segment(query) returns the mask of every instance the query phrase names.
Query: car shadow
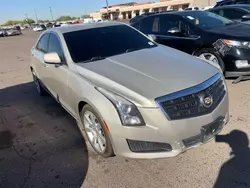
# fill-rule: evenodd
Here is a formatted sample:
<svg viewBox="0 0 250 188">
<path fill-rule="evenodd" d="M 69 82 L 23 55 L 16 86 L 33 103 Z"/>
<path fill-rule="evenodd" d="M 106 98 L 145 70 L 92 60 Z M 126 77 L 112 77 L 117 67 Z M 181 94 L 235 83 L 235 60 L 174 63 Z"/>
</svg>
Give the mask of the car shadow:
<svg viewBox="0 0 250 188">
<path fill-rule="evenodd" d="M 0 89 L 0 179 L 0 187 L 8 188 L 17 187 L 39 187 L 75 187 L 80 188 L 85 179 L 89 164 L 89 158 L 85 142 L 80 132 L 77 127 L 75 120 L 50 96 L 43 97 L 39 97 L 32 82 L 22 84 Z"/>
<path fill-rule="evenodd" d="M 237 188 L 250 187 L 250 155 L 249 140 L 246 133 L 243 132 L 239 130 L 233 130 L 233 131 L 226 135 L 218 135 L 216 138 L 216 142 L 223 142 L 229 144 L 232 150 L 230 154 L 230 159 L 222 165 L 218 176 L 216 181 L 214 185 L 214 188 Z"/>
</svg>

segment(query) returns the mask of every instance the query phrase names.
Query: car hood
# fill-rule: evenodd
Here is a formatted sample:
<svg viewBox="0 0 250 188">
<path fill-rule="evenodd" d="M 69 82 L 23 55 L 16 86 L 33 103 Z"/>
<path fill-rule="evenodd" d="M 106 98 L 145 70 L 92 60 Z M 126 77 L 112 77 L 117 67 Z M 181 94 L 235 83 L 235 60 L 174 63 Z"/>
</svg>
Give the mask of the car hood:
<svg viewBox="0 0 250 188">
<path fill-rule="evenodd" d="M 171 48 L 160 45 L 158 47 L 136 51 L 120 55 L 114 56 L 101 60 L 88 63 L 81 63 L 77 64 L 77 69 L 80 74 L 94 84 L 119 94 L 133 102 L 138 106 L 149 107 L 156 107 L 155 98 L 188 88 L 199 84 L 205 81 L 220 71 L 213 66 L 197 58 Z"/>
<path fill-rule="evenodd" d="M 219 27 L 209 30 L 210 33 L 219 35 L 227 37 L 227 39 L 242 40 L 250 40 L 250 25 L 248 24 L 240 23 L 236 23 L 234 24 L 221 27 Z"/>
</svg>

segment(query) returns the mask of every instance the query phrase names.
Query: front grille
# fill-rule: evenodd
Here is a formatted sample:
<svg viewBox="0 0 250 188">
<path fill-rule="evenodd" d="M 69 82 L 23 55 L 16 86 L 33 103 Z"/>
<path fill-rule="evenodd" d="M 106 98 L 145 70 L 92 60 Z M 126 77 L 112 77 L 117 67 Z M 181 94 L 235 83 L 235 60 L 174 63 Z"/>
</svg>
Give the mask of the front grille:
<svg viewBox="0 0 250 188">
<path fill-rule="evenodd" d="M 199 85 L 165 96 L 155 99 L 169 120 L 176 120 L 190 118 L 208 114 L 212 112 L 218 105 L 224 97 L 226 93 L 226 89 L 224 84 L 224 80 L 221 78 L 220 74 L 216 74 L 215 76 Z M 208 96 L 211 101 L 210 105 L 205 105 L 204 101 Z"/>
</svg>

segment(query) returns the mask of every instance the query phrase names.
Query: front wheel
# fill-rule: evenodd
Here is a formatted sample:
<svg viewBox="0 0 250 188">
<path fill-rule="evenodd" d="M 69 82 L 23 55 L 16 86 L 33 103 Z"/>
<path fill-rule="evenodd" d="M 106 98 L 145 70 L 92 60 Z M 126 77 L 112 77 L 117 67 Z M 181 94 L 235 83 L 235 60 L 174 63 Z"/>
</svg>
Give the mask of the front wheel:
<svg viewBox="0 0 250 188">
<path fill-rule="evenodd" d="M 112 146 L 107 129 L 102 120 L 93 108 L 89 105 L 85 105 L 81 111 L 80 116 L 81 114 L 81 120 L 84 127 L 84 135 L 86 135 L 88 141 L 95 151 L 100 155 L 104 157 L 110 157 L 114 156 L 114 154 Z"/>
<path fill-rule="evenodd" d="M 202 49 L 195 53 L 194 55 L 204 60 L 211 61 L 214 63 L 219 64 L 220 68 L 221 67 L 223 74 L 225 71 L 225 65 L 221 57 L 216 52 L 214 49 L 213 49 L 206 48 Z"/>
</svg>

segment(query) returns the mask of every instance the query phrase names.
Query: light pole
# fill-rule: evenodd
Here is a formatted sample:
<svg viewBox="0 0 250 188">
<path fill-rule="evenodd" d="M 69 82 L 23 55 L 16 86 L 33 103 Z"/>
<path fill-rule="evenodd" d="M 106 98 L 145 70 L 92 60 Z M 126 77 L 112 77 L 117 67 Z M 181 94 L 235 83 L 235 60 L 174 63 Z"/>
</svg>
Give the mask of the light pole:
<svg viewBox="0 0 250 188">
<path fill-rule="evenodd" d="M 53 19 L 53 15 L 51 7 L 49 7 L 52 20 L 51 21 L 55 20 Z"/>
<path fill-rule="evenodd" d="M 35 7 L 34 10 L 34 11 L 36 19 L 36 23 L 38 23 L 38 19 Z"/>
<path fill-rule="evenodd" d="M 109 8 L 108 4 L 108 0 L 106 0 L 106 4 L 107 14 L 108 21 L 109 19 L 109 11 L 108 6 Z"/>
</svg>

